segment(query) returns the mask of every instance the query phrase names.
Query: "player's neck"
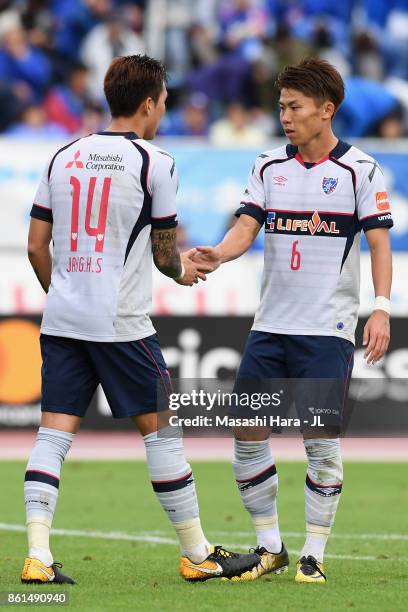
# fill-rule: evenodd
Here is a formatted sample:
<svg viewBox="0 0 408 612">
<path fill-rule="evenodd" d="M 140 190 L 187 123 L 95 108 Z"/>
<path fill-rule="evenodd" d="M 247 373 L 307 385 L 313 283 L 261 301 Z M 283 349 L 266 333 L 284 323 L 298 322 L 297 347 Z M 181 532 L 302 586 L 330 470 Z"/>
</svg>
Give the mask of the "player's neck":
<svg viewBox="0 0 408 612">
<path fill-rule="evenodd" d="M 331 130 L 328 134 L 322 135 L 312 140 L 308 143 L 304 145 L 299 145 L 298 151 L 305 162 L 317 162 L 330 153 L 335 147 L 338 142 L 338 139 Z"/>
<path fill-rule="evenodd" d="M 110 132 L 133 132 L 137 134 L 139 138 L 144 138 L 145 132 L 145 128 L 142 121 L 137 119 L 133 117 L 129 118 L 123 117 L 125 118 L 117 118 L 113 119 L 105 131 Z"/>
</svg>

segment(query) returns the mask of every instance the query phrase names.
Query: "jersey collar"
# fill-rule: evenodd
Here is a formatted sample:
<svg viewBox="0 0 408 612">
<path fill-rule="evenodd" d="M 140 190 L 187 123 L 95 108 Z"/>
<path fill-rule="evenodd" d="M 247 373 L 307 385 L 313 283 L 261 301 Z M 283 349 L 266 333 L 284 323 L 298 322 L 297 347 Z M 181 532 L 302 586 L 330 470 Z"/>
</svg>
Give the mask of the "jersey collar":
<svg viewBox="0 0 408 612">
<path fill-rule="evenodd" d="M 329 154 L 325 156 L 320 160 L 312 164 L 308 162 L 305 163 L 298 151 L 298 147 L 289 143 L 286 147 L 286 153 L 289 158 L 294 158 L 302 165 L 307 169 L 313 167 L 322 163 L 326 161 L 330 158 L 340 159 L 351 147 L 351 145 L 339 139 L 336 145 Z"/>
<path fill-rule="evenodd" d="M 135 139 L 139 139 L 139 137 L 135 132 L 131 131 L 124 132 L 112 131 L 101 131 L 96 133 L 97 135 L 112 136 L 122 136 L 128 139 L 134 140 Z"/>
</svg>

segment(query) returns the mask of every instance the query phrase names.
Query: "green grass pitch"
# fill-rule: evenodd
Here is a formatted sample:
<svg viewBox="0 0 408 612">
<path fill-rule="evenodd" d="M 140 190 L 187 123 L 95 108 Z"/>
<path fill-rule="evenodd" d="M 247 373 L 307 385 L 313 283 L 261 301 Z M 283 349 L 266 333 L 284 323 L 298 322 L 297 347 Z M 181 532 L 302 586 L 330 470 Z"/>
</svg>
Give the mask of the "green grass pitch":
<svg viewBox="0 0 408 612">
<path fill-rule="evenodd" d="M 184 583 L 178 576 L 179 555 L 172 530 L 151 489 L 145 465 L 140 462 L 68 462 L 64 467 L 54 527 L 61 530 L 76 530 L 77 535 L 53 535 L 52 542 L 54 558 L 64 563 L 64 571 L 75 578 L 79 584 L 68 588 L 70 595 L 68 610 L 92 611 L 159 610 L 236 611 L 270 609 L 278 612 L 302 610 L 325 611 L 343 610 L 395 612 L 408 610 L 408 507 L 407 464 L 346 463 L 344 490 L 333 535 L 327 547 L 326 568 L 329 580 L 326 585 L 296 585 L 293 580 L 296 556 L 303 543 L 304 517 L 303 486 L 306 465 L 299 463 L 278 463 L 280 479 L 279 512 L 284 541 L 292 556 L 288 574 L 263 578 L 252 583 L 225 583 L 215 579 L 199 584 Z M 243 550 L 254 545 L 249 518 L 243 509 L 233 479 L 229 463 L 197 463 L 193 464 L 197 485 L 203 525 L 210 541 Z M 1 552 L 0 591 L 54 591 L 62 588 L 53 585 L 21 587 L 19 579 L 26 548 L 25 534 L 16 527 L 14 532 L 7 525 L 24 525 L 24 517 L 22 487 L 24 464 L 20 462 L 1 462 L 0 467 L 1 496 L 0 515 L 0 548 Z"/>
</svg>

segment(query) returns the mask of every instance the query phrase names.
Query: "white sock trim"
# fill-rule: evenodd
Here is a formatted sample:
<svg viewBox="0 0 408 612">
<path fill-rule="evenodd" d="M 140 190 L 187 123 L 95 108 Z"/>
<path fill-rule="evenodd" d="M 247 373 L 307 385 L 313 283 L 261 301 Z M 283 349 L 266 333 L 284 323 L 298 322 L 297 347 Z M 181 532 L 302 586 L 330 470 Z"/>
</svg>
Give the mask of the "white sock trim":
<svg viewBox="0 0 408 612">
<path fill-rule="evenodd" d="M 320 535 L 324 536 L 328 536 L 329 535 L 331 531 L 331 527 L 324 526 L 307 523 L 306 526 L 306 532 L 317 536 Z"/>
<path fill-rule="evenodd" d="M 38 520 L 31 520 L 27 522 L 28 548 L 28 556 L 39 560 L 48 567 L 52 566 L 53 560 L 49 545 L 50 523 L 45 520 L 40 519 Z"/>
<path fill-rule="evenodd" d="M 254 525 L 257 530 L 266 530 L 274 528 L 278 525 L 278 517 L 279 516 L 276 515 L 268 517 L 267 516 L 263 517 L 254 517 L 253 520 Z"/>
<path fill-rule="evenodd" d="M 209 555 L 209 545 L 204 535 L 199 516 L 191 519 L 173 524 L 178 537 L 182 554 L 186 556 L 195 563 L 201 563 Z"/>
</svg>

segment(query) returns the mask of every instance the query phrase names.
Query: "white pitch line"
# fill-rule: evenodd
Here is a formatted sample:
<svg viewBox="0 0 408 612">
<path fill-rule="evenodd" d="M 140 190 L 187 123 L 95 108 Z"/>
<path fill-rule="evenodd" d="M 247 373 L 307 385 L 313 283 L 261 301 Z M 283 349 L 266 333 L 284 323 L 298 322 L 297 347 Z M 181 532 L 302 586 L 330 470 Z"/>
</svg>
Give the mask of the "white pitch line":
<svg viewBox="0 0 408 612">
<path fill-rule="evenodd" d="M 81 530 L 51 529 L 52 535 L 75 537 L 94 538 L 98 539 L 122 541 L 133 541 L 154 544 L 178 545 L 177 540 L 172 538 L 158 536 L 148 532 L 137 534 L 132 534 L 121 532 L 109 532 L 90 530 Z M 330 559 L 360 561 L 386 561 L 390 560 L 408 562 L 408 557 L 400 557 L 392 559 L 366 555 L 346 555 L 326 554 L 325 557 Z M 4 531 L 19 532 L 25 532 L 26 528 L 24 525 L 0 523 L 0 530 Z M 238 550 L 247 550 L 250 544 L 236 543 L 226 543 L 227 548 Z M 299 555 L 299 550 L 288 549 L 288 552 L 295 555 Z M 211 532 L 214 533 L 225 533 L 223 532 Z M 228 535 L 235 535 L 233 532 Z"/>
<path fill-rule="evenodd" d="M 344 534 L 340 533 L 330 533 L 330 539 L 342 539 L 371 540 L 386 541 L 384 540 L 408 541 L 408 534 L 394 534 L 381 533 L 379 534 L 375 533 L 357 534 L 348 533 Z M 254 538 L 254 532 L 248 531 L 234 531 L 236 530 L 228 531 L 208 530 L 208 533 L 217 536 L 236 536 Z M 283 537 L 288 538 L 305 538 L 305 532 L 280 532 Z M 169 531 L 160 530 L 148 531 L 149 535 L 165 536 L 169 534 Z"/>
<path fill-rule="evenodd" d="M 52 535 L 95 538 L 111 540 L 116 540 L 131 541 L 144 542 L 156 544 L 178 544 L 177 540 L 171 538 L 158 536 L 150 533 L 131 534 L 120 532 L 108 532 L 92 530 L 72 530 L 53 528 L 51 531 Z M 26 532 L 26 528 L 24 525 L 0 523 L 0 531 Z"/>
<path fill-rule="evenodd" d="M 408 534 L 377 534 L 373 533 L 359 534 L 350 534 L 332 533 L 330 535 L 330 539 L 345 539 L 368 540 L 385 540 L 408 541 Z M 252 537 L 255 535 L 251 532 L 244 532 L 210 531 L 210 533 L 223 536 L 224 535 L 228 536 L 232 533 L 238 536 L 245 536 Z M 288 538 L 305 537 L 305 532 L 281 532 L 281 535 Z"/>
</svg>

